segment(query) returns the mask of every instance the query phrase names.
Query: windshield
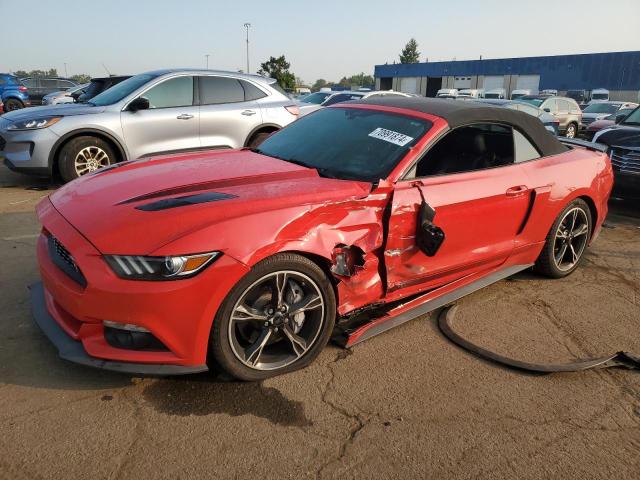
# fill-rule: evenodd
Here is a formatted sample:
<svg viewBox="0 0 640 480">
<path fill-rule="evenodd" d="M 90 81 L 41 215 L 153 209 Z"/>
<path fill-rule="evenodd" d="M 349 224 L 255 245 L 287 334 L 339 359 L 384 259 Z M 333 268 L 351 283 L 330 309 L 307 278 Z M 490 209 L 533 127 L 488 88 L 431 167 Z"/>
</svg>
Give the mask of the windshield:
<svg viewBox="0 0 640 480">
<path fill-rule="evenodd" d="M 321 104 L 326 98 L 332 94 L 333 93 L 327 92 L 316 92 L 308 95 L 303 98 L 299 100 L 305 103 L 316 104 Z"/>
<path fill-rule="evenodd" d="M 623 125 L 633 125 L 635 126 L 640 125 L 640 107 L 638 108 L 637 108 L 630 114 L 620 123 Z"/>
<path fill-rule="evenodd" d="M 334 104 L 352 100 L 356 100 L 360 99 L 365 95 L 361 94 L 354 94 L 348 93 L 350 94 L 338 94 L 334 95 L 326 100 L 326 101 L 321 104 L 324 106 L 329 106 Z"/>
<path fill-rule="evenodd" d="M 374 183 L 381 179 L 386 178 L 404 155 L 431 128 L 432 123 L 426 120 L 379 111 L 348 108 L 328 108 L 304 117 L 266 139 L 255 151 L 262 154 L 316 169 L 321 176 L 370 182 Z"/>
<path fill-rule="evenodd" d="M 544 101 L 546 99 L 530 98 L 522 97 L 517 100 L 520 102 L 524 102 L 528 103 L 537 107 L 540 107 Z"/>
<path fill-rule="evenodd" d="M 486 93 L 485 96 L 485 98 L 492 99 L 499 99 L 501 98 L 501 94 L 499 93 Z"/>
<path fill-rule="evenodd" d="M 597 100 L 607 100 L 609 99 L 609 95 L 605 93 L 596 93 L 592 94 L 592 99 Z"/>
<path fill-rule="evenodd" d="M 584 113 L 615 113 L 618 109 L 618 105 L 606 103 L 595 103 L 589 105 L 584 109 Z"/>
<path fill-rule="evenodd" d="M 91 99 L 89 103 L 98 106 L 105 106 L 114 104 L 120 101 L 151 80 L 157 77 L 157 75 L 145 74 L 141 74 L 129 78 L 108 89 Z"/>
</svg>

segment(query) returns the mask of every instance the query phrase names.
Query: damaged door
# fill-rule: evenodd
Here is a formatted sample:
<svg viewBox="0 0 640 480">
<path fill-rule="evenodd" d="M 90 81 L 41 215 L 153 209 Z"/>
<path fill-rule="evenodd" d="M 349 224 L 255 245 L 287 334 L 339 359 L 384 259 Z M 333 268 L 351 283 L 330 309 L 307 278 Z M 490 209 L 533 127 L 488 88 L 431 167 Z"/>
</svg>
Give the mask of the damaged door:
<svg viewBox="0 0 640 480">
<path fill-rule="evenodd" d="M 514 164 L 512 131 L 509 127 L 474 125 L 455 130 L 442 139 L 420 159 L 403 180 L 396 183 L 389 217 L 388 234 L 384 253 L 388 290 L 391 297 L 402 295 L 437 287 L 467 275 L 496 267 L 505 261 L 513 250 L 516 235 L 528 213 L 530 194 L 527 177 L 522 165 Z M 439 229 L 445 238 L 435 252 L 425 252 L 424 245 L 419 245 L 416 235 L 423 198 L 435 213 L 431 221 L 436 228 L 434 240 L 438 240 Z"/>
</svg>

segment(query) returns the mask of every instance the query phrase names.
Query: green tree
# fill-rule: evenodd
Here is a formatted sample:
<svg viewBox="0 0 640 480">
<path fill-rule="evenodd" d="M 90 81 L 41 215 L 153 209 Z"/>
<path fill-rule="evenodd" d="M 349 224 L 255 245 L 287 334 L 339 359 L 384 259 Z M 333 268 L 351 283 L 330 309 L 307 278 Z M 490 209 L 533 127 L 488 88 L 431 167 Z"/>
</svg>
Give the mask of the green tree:
<svg viewBox="0 0 640 480">
<path fill-rule="evenodd" d="M 258 72 L 259 74 L 276 79 L 281 87 L 285 89 L 292 89 L 296 87 L 295 75 L 289 71 L 290 63 L 286 61 L 285 56 L 281 55 L 280 57 L 275 57 L 271 56 L 269 60 L 261 64 L 261 68 Z"/>
<path fill-rule="evenodd" d="M 90 82 L 91 78 L 91 76 L 86 74 L 78 74 L 71 76 L 71 80 L 72 80 L 79 84 L 82 84 Z"/>
<path fill-rule="evenodd" d="M 415 39 L 411 38 L 402 51 L 399 57 L 402 64 L 415 63 L 419 62 L 420 53 L 418 51 L 418 45 Z"/>
<path fill-rule="evenodd" d="M 326 80 L 324 79 L 319 79 L 312 85 L 311 90 L 315 92 L 320 90 L 320 89 L 325 87 L 328 85 Z"/>
</svg>

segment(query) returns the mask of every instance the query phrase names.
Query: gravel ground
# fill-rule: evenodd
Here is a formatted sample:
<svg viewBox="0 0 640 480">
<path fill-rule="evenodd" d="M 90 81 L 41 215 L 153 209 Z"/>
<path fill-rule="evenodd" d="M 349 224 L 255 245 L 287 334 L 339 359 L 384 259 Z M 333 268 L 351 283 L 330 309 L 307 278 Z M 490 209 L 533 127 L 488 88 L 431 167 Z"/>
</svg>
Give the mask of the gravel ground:
<svg viewBox="0 0 640 480">
<path fill-rule="evenodd" d="M 458 348 L 440 334 L 432 316 L 418 319 L 346 351 L 330 345 L 309 369 L 255 384 L 229 382 L 210 374 L 185 378 L 141 379 L 87 369 L 59 360 L 53 347 L 34 326 L 30 316 L 27 285 L 38 280 L 34 249 L 38 226 L 32 207 L 47 193 L 48 183 L 17 175 L 0 166 L 0 328 L 4 333 L 0 339 L 0 479 L 66 478 L 80 479 L 151 478 L 519 478 L 636 478 L 640 469 L 640 372 L 614 369 L 547 375 L 524 374 L 482 360 Z M 558 362 L 627 350 L 640 354 L 640 207 L 615 201 L 606 227 L 577 272 L 565 280 L 547 280 L 525 272 L 474 294 L 460 302 L 455 328 L 479 344 L 523 360 Z"/>
</svg>

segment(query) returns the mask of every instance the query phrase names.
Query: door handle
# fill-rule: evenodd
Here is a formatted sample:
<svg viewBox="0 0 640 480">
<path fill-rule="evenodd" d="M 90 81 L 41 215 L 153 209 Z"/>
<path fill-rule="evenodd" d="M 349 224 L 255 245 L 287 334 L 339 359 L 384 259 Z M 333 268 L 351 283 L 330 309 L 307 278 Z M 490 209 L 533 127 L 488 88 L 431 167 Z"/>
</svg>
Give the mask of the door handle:
<svg viewBox="0 0 640 480">
<path fill-rule="evenodd" d="M 518 185 L 520 186 L 515 186 L 507 189 L 506 194 L 506 196 L 511 197 L 521 196 L 522 195 L 529 191 L 529 188 L 525 185 Z"/>
<path fill-rule="evenodd" d="M 251 116 L 256 114 L 256 112 L 252 110 L 245 110 L 240 114 L 247 116 Z"/>
<path fill-rule="evenodd" d="M 193 117 L 193 115 L 187 114 L 182 114 L 176 117 L 176 118 L 181 120 L 185 120 L 192 119 Z"/>
</svg>

